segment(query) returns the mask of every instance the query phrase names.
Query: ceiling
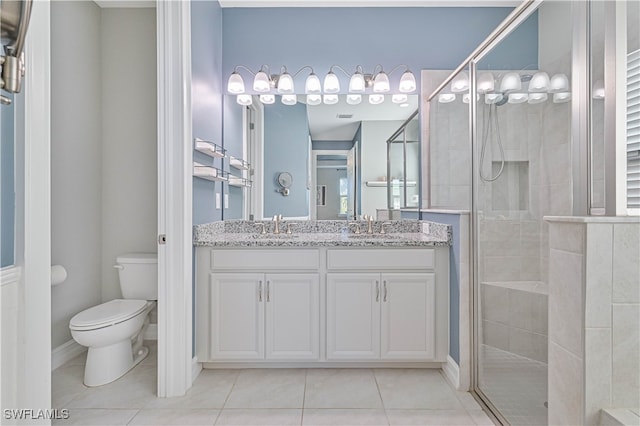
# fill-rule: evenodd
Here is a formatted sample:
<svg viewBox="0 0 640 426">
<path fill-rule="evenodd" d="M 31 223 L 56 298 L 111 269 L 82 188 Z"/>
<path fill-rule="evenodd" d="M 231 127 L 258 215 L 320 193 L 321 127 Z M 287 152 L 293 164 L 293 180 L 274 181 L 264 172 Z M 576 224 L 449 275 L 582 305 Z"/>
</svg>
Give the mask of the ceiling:
<svg viewBox="0 0 640 426">
<path fill-rule="evenodd" d="M 386 0 L 280 0 L 219 0 L 221 7 L 514 7 L 520 4 L 522 0 L 396 0 L 394 1 Z"/>
<path fill-rule="evenodd" d="M 409 95 L 408 106 L 402 107 L 391 102 L 391 97 L 387 95 L 384 103 L 377 105 L 370 105 L 365 94 L 361 103 L 357 105 L 350 105 L 346 103 L 345 96 L 341 94 L 339 103 L 332 105 L 321 104 L 316 106 L 307 106 L 307 112 L 310 132 L 312 140 L 317 141 L 327 140 L 342 141 L 352 140 L 355 133 L 361 121 L 405 121 L 418 107 L 418 95 Z M 352 116 L 347 118 L 340 118 L 337 116 Z"/>
</svg>

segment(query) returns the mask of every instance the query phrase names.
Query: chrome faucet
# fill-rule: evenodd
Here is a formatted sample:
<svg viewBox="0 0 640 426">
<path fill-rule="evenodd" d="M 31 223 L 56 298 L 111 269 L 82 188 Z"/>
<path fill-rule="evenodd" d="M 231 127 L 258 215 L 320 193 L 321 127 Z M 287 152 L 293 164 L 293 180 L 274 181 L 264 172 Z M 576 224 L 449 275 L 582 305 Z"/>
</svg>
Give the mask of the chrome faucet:
<svg viewBox="0 0 640 426">
<path fill-rule="evenodd" d="M 373 232 L 373 223 L 374 219 L 373 219 L 372 215 L 364 215 L 363 218 L 366 222 L 367 220 L 367 232 L 368 234 L 372 234 Z"/>
<path fill-rule="evenodd" d="M 274 228 L 273 233 L 276 234 L 280 234 L 280 223 L 282 219 L 282 215 L 280 214 L 278 215 L 274 215 L 273 218 L 274 224 Z"/>
</svg>

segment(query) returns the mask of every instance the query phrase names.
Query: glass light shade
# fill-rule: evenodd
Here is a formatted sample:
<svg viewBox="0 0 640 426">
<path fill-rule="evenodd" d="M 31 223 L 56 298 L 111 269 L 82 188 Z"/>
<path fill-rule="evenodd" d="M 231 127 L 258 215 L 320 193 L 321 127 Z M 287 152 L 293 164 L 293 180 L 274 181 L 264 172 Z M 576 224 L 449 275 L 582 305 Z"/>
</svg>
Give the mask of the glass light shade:
<svg viewBox="0 0 640 426">
<path fill-rule="evenodd" d="M 360 104 L 362 100 L 362 96 L 359 94 L 348 94 L 346 100 L 347 104 L 351 105 L 355 105 Z"/>
<path fill-rule="evenodd" d="M 495 93 L 497 94 L 486 94 L 485 97 L 485 104 L 493 104 L 501 102 L 503 99 L 503 95 L 499 93 Z"/>
<path fill-rule="evenodd" d="M 399 84 L 399 91 L 402 93 L 408 93 L 412 92 L 416 90 L 416 82 L 415 77 L 411 71 L 405 71 L 402 75 Z"/>
<path fill-rule="evenodd" d="M 378 93 L 385 93 L 390 90 L 390 86 L 389 79 L 386 73 L 380 71 L 375 77 L 373 85 L 373 92 Z"/>
<path fill-rule="evenodd" d="M 523 103 L 528 101 L 528 94 L 526 93 L 510 93 L 508 96 L 508 103 L 512 104 L 516 104 Z"/>
<path fill-rule="evenodd" d="M 315 106 L 320 104 L 322 102 L 322 98 L 321 95 L 317 94 L 309 94 L 311 95 L 307 95 L 307 105 Z"/>
<path fill-rule="evenodd" d="M 291 75 L 287 73 L 284 73 L 279 76 L 278 80 L 277 89 L 278 93 L 287 94 L 294 93 L 294 83 L 293 79 Z"/>
<path fill-rule="evenodd" d="M 349 86 L 349 92 L 356 93 L 364 93 L 366 86 L 365 78 L 363 74 L 358 71 L 351 76 Z"/>
<path fill-rule="evenodd" d="M 550 85 L 550 80 L 548 74 L 545 72 L 536 72 L 533 76 L 529 83 L 529 89 L 528 87 L 529 92 L 548 92 Z"/>
<path fill-rule="evenodd" d="M 383 103 L 384 101 L 384 95 L 380 94 L 370 94 L 369 97 L 369 103 L 373 105 L 377 105 Z"/>
<path fill-rule="evenodd" d="M 269 77 L 264 71 L 259 71 L 254 78 L 253 87 L 254 91 L 261 93 L 269 92 L 270 88 L 270 84 Z"/>
<path fill-rule="evenodd" d="M 556 103 L 563 103 L 567 102 L 571 100 L 571 93 L 569 92 L 561 92 L 557 93 L 554 93 L 553 98 L 553 102 Z"/>
<path fill-rule="evenodd" d="M 477 93 L 485 93 L 492 92 L 495 87 L 495 83 L 494 78 L 492 73 L 488 72 L 484 72 L 479 74 L 477 85 Z"/>
<path fill-rule="evenodd" d="M 530 104 L 534 104 L 543 103 L 543 102 L 547 101 L 548 97 L 547 93 L 530 93 L 528 99 L 528 103 Z"/>
<path fill-rule="evenodd" d="M 240 74 L 234 71 L 229 77 L 228 82 L 227 91 L 232 94 L 240 94 L 244 93 L 245 89 L 244 82 Z"/>
<path fill-rule="evenodd" d="M 271 94 L 263 94 L 259 96 L 260 102 L 264 104 L 271 104 L 275 103 L 275 95 Z"/>
<path fill-rule="evenodd" d="M 316 74 L 315 73 L 311 73 L 307 78 L 305 84 L 305 93 L 308 94 L 320 94 L 321 92 L 321 87 L 320 80 Z"/>
<path fill-rule="evenodd" d="M 592 94 L 593 99 L 604 99 L 605 95 L 605 91 L 604 84 L 603 80 L 597 80 L 594 84 Z"/>
<path fill-rule="evenodd" d="M 398 104 L 400 104 L 408 101 L 408 95 L 404 94 L 393 94 L 392 97 L 392 102 Z"/>
<path fill-rule="evenodd" d="M 324 93 L 332 94 L 340 92 L 340 86 L 339 81 L 337 76 L 334 72 L 330 71 L 325 77 L 324 82 Z"/>
<path fill-rule="evenodd" d="M 469 77 L 467 71 L 462 71 L 452 80 L 451 85 L 451 92 L 458 93 L 466 91 L 469 89 Z"/>
<path fill-rule="evenodd" d="M 464 93 L 462 99 L 463 103 L 464 103 L 468 104 L 470 100 L 470 96 L 469 93 Z M 480 96 L 478 95 L 480 94 L 476 94 L 476 101 L 478 101 Z"/>
<path fill-rule="evenodd" d="M 443 94 L 438 95 L 438 99 L 439 103 L 449 103 L 455 101 L 456 97 L 456 95 L 452 93 L 447 93 Z"/>
<path fill-rule="evenodd" d="M 339 99 L 338 95 L 336 94 L 326 94 L 328 95 L 323 95 L 323 103 L 327 105 L 332 105 L 338 103 Z"/>
<path fill-rule="evenodd" d="M 522 86 L 520 76 L 517 72 L 511 72 L 505 74 L 501 80 L 500 89 L 501 92 L 508 92 L 517 91 L 521 90 Z"/>
<path fill-rule="evenodd" d="M 297 102 L 297 95 L 293 94 L 284 94 L 286 95 L 282 95 L 281 100 L 282 104 L 287 105 L 295 105 Z"/>
<path fill-rule="evenodd" d="M 568 77 L 564 74 L 554 74 L 550 80 L 550 84 L 549 93 L 554 93 L 569 92 L 569 82 Z"/>
<path fill-rule="evenodd" d="M 237 103 L 244 106 L 251 105 L 252 103 L 252 96 L 247 94 L 239 94 L 236 99 Z"/>
</svg>

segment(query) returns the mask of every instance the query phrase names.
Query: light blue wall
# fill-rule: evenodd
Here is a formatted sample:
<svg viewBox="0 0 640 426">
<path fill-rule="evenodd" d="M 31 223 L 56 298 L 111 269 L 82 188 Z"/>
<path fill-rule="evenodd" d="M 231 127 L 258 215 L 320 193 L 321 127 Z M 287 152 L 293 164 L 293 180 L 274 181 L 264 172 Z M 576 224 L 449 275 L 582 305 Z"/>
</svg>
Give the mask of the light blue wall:
<svg viewBox="0 0 640 426">
<path fill-rule="evenodd" d="M 239 158 L 243 158 L 243 116 L 242 112 L 244 107 L 237 104 L 235 100 L 235 96 L 224 96 L 223 123 L 223 145 L 229 155 Z M 242 219 L 243 213 L 243 188 L 232 186 L 225 184 L 225 192 L 228 196 L 229 200 L 228 208 L 223 208 L 223 220 L 236 219 Z M 242 176 L 242 171 L 229 167 L 228 158 L 225 162 L 226 170 L 237 176 Z"/>
<path fill-rule="evenodd" d="M 192 111 L 193 117 L 192 132 L 193 136 L 222 145 L 222 105 L 223 99 L 222 82 L 222 10 L 216 1 L 193 1 L 191 5 L 192 81 Z M 201 224 L 222 219 L 222 209 L 215 209 L 215 194 L 220 193 L 222 198 L 222 184 L 193 177 L 193 224 Z M 211 158 L 198 152 L 194 151 L 194 161 L 217 167 L 222 167 L 222 160 Z"/>
<path fill-rule="evenodd" d="M 280 103 L 275 103 L 271 105 L 265 105 L 264 112 L 264 216 L 268 217 L 278 214 L 290 217 L 309 216 L 307 181 L 308 172 L 309 130 L 307 119 L 306 105 L 300 102 L 294 106 L 287 106 Z M 281 172 L 288 172 L 294 177 L 289 196 L 285 196 L 275 191 L 281 187 L 277 183 L 277 175 Z"/>
<path fill-rule="evenodd" d="M 1 239 L 0 254 L 0 268 L 14 264 L 14 235 L 15 213 L 15 190 L 14 186 L 15 182 L 14 171 L 14 103 L 10 105 L 1 105 L 0 108 L 0 179 L 0 235 Z M 11 94 L 3 93 L 6 96 L 13 98 Z"/>
<path fill-rule="evenodd" d="M 370 73 L 376 64 L 381 64 L 388 73 L 396 65 L 407 64 L 418 77 L 420 69 L 454 69 L 494 30 L 510 12 L 512 8 L 454 8 L 227 8 L 223 10 L 224 23 L 223 74 L 225 83 L 235 65 L 242 64 L 256 71 L 263 64 L 270 65 L 272 73 L 277 73 L 283 64 L 293 73 L 305 65 L 310 65 L 321 78 L 331 65 L 338 64 L 351 73 L 359 63 Z M 517 69 L 537 63 L 537 19 L 530 19 L 515 31 L 497 51 L 491 55 L 491 66 L 497 68 L 502 65 Z M 307 72 L 303 72 L 296 79 L 296 91 L 301 94 Z M 347 77 L 337 70 L 343 94 L 348 85 Z M 392 85 L 399 80 L 401 72 L 397 71 L 390 76 Z M 247 83 L 251 76 L 240 71 Z"/>
<path fill-rule="evenodd" d="M 324 141 L 312 141 L 312 150 L 348 150 L 352 149 L 354 144 L 353 140 L 341 141 L 328 141 L 322 140 Z"/>
</svg>

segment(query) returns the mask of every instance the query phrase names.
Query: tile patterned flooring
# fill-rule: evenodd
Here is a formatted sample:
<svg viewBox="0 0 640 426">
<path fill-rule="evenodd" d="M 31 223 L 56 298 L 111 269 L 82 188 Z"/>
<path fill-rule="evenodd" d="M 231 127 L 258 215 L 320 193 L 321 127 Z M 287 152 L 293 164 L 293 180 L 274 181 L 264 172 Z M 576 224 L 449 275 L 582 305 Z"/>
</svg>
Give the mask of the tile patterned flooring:
<svg viewBox="0 0 640 426">
<path fill-rule="evenodd" d="M 62 425 L 324 425 L 488 425 L 493 424 L 470 394 L 453 390 L 439 370 L 417 369 L 269 369 L 203 370 L 188 393 L 183 397 L 163 399 L 156 398 L 156 353 L 155 342 L 146 342 L 151 348 L 150 356 L 126 375 L 113 383 L 96 388 L 87 388 L 82 383 L 85 355 L 80 356 L 57 369 L 52 373 L 53 393 L 53 408 L 69 408 L 70 419 L 53 422 Z"/>
</svg>

